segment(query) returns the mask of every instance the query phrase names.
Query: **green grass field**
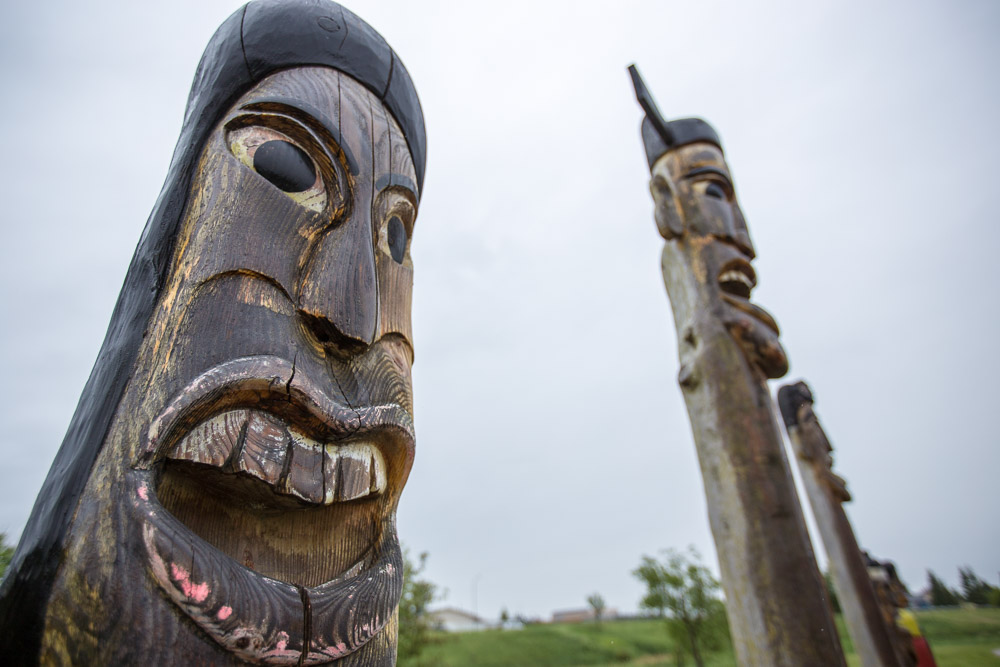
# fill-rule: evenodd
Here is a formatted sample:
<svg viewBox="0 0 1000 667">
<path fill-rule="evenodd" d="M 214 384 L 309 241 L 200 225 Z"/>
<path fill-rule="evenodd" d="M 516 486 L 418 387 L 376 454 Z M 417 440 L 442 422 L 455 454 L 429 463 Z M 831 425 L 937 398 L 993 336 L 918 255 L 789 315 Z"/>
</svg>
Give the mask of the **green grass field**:
<svg viewBox="0 0 1000 667">
<path fill-rule="evenodd" d="M 646 667 L 664 667 L 675 664 L 672 655 L 673 647 L 662 622 L 653 619 L 579 624 L 535 625 L 519 630 L 495 630 L 455 634 L 437 633 L 418 661 L 400 661 L 401 667 L 481 667 L 540 666 L 565 667 L 639 665 Z M 930 642 L 940 667 L 1000 667 L 1000 657 L 993 655 L 993 649 L 1000 649 L 1000 608 L 956 609 L 917 612 L 917 618 Z M 736 664 L 729 646 L 710 655 L 707 662 L 714 667 L 729 666 Z M 861 665 L 846 639 L 844 645 L 851 666 Z M 846 638 L 842 622 L 837 618 L 841 636 Z"/>
</svg>

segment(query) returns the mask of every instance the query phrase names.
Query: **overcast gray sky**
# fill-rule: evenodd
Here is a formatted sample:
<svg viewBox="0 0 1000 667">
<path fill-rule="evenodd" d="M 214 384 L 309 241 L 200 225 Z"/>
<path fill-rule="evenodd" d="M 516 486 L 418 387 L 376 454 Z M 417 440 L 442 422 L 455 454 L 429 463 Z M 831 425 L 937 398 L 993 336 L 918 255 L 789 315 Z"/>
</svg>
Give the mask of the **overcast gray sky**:
<svg viewBox="0 0 1000 667">
<path fill-rule="evenodd" d="M 848 508 L 861 543 L 879 557 L 894 559 L 912 590 L 924 587 L 927 567 L 957 585 L 956 567 L 968 564 L 995 585 L 1000 574 L 999 449 L 995 420 L 1000 370 L 995 265 L 999 244 L 1000 77 L 996 76 L 1000 4 L 989 1 L 808 2 L 431 3 L 370 1 L 347 4 L 384 35 L 406 63 L 422 99 L 430 145 L 425 190 L 414 239 L 417 458 L 398 513 L 401 538 L 412 550 L 430 552 L 426 575 L 449 592 L 444 604 L 479 610 L 546 617 L 555 609 L 581 607 L 595 590 L 620 611 L 635 611 L 643 590 L 630 574 L 642 555 L 694 543 L 716 568 L 697 460 L 679 388 L 674 329 L 659 270 L 660 239 L 654 228 L 636 105 L 624 67 L 635 60 L 667 116 L 701 115 L 718 128 L 758 252 L 756 300 L 778 318 L 792 367 L 785 381 L 806 378 L 855 500 Z M 210 35 L 240 3 L 188 0 L 160 3 L 61 1 L 6 4 L 0 28 L 0 133 L 4 244 L 0 248 L 0 361 L 7 379 L 0 389 L 0 529 L 18 537 L 95 359 L 133 249 L 165 177 L 195 66 Z"/>
</svg>

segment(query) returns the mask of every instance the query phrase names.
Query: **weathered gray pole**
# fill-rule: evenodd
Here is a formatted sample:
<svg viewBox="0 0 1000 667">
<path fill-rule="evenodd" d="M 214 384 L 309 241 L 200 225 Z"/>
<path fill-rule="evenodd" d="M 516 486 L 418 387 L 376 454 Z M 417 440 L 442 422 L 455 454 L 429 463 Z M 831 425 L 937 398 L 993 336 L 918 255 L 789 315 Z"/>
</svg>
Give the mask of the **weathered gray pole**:
<svg viewBox="0 0 1000 667">
<path fill-rule="evenodd" d="M 809 539 L 766 381 L 784 375 L 788 364 L 772 317 L 748 300 L 757 280 L 750 263 L 754 252 L 716 132 L 700 119 L 663 120 L 634 67 L 631 71 L 639 102 L 646 114 L 641 131 L 652 175 L 651 186 L 658 229 L 666 241 L 662 256 L 662 270 L 677 329 L 681 365 L 679 379 L 691 422 L 705 486 L 710 522 L 718 554 L 737 663 L 743 666 L 770 665 L 792 667 L 846 664 Z"/>
<path fill-rule="evenodd" d="M 828 557 L 830 570 L 846 624 L 861 662 L 866 667 L 897 667 L 902 664 L 896 654 L 890 630 L 886 625 L 862 554 L 842 503 L 852 500 L 845 481 L 832 470 L 832 448 L 812 408 L 813 396 L 808 386 L 803 382 L 781 387 L 778 394 L 779 407 L 797 459 L 802 478 Z"/>
</svg>

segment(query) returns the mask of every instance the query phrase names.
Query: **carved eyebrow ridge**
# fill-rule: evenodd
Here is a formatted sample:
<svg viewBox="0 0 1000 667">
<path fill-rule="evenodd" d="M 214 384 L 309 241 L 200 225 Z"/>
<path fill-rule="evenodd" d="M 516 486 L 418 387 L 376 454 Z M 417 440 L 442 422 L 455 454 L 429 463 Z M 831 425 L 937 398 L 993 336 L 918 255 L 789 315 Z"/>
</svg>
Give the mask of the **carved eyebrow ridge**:
<svg viewBox="0 0 1000 667">
<path fill-rule="evenodd" d="M 350 149 L 340 141 L 339 125 L 335 123 L 323 112 L 310 104 L 297 100 L 280 97 L 270 97 L 254 100 L 241 108 L 248 111 L 273 111 L 282 112 L 310 126 L 324 130 L 336 144 L 346 157 L 351 172 L 357 174 L 359 170 L 359 164 Z"/>
<path fill-rule="evenodd" d="M 417 190 L 416 185 L 408 176 L 394 172 L 390 172 L 379 177 L 375 183 L 375 190 L 380 191 L 391 186 L 399 186 L 408 190 L 413 196 L 414 200 L 418 200 L 416 194 Z"/>
<path fill-rule="evenodd" d="M 684 176 L 684 178 L 691 178 L 705 174 L 711 174 L 719 176 L 723 178 L 728 182 L 731 182 L 730 176 L 725 172 L 717 167 L 707 166 L 695 168 L 687 172 Z"/>
</svg>

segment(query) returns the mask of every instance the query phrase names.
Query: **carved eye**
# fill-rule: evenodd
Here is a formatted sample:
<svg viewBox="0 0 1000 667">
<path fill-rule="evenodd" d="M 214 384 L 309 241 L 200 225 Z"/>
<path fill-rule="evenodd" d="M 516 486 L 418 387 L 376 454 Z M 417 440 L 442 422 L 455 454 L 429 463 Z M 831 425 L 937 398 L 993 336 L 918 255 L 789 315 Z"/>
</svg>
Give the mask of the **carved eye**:
<svg viewBox="0 0 1000 667">
<path fill-rule="evenodd" d="M 416 215 L 415 196 L 407 190 L 399 186 L 391 186 L 376 195 L 372 213 L 374 219 L 378 221 L 377 244 L 381 253 L 390 257 L 398 265 L 409 266 L 408 248 L 413 234 L 413 226 Z"/>
<path fill-rule="evenodd" d="M 711 197 L 721 200 L 727 200 L 728 198 L 727 193 L 719 183 L 711 182 L 705 187 L 705 194 Z"/>
<path fill-rule="evenodd" d="M 402 264 L 404 259 L 407 241 L 407 233 L 405 227 L 399 217 L 394 215 L 390 219 L 387 226 L 387 240 L 391 256 L 395 262 Z"/>
<path fill-rule="evenodd" d="M 299 204 L 316 212 L 322 212 L 327 206 L 327 188 L 323 176 L 312 157 L 289 136 L 268 127 L 253 125 L 232 130 L 228 137 L 230 150 L 243 164 L 252 169 Z"/>
<path fill-rule="evenodd" d="M 255 170 L 283 191 L 291 193 L 303 192 L 311 187 L 316 181 L 316 171 L 313 162 L 301 149 L 289 142 L 275 139 L 259 145 L 253 156 L 253 165 Z"/>
</svg>

